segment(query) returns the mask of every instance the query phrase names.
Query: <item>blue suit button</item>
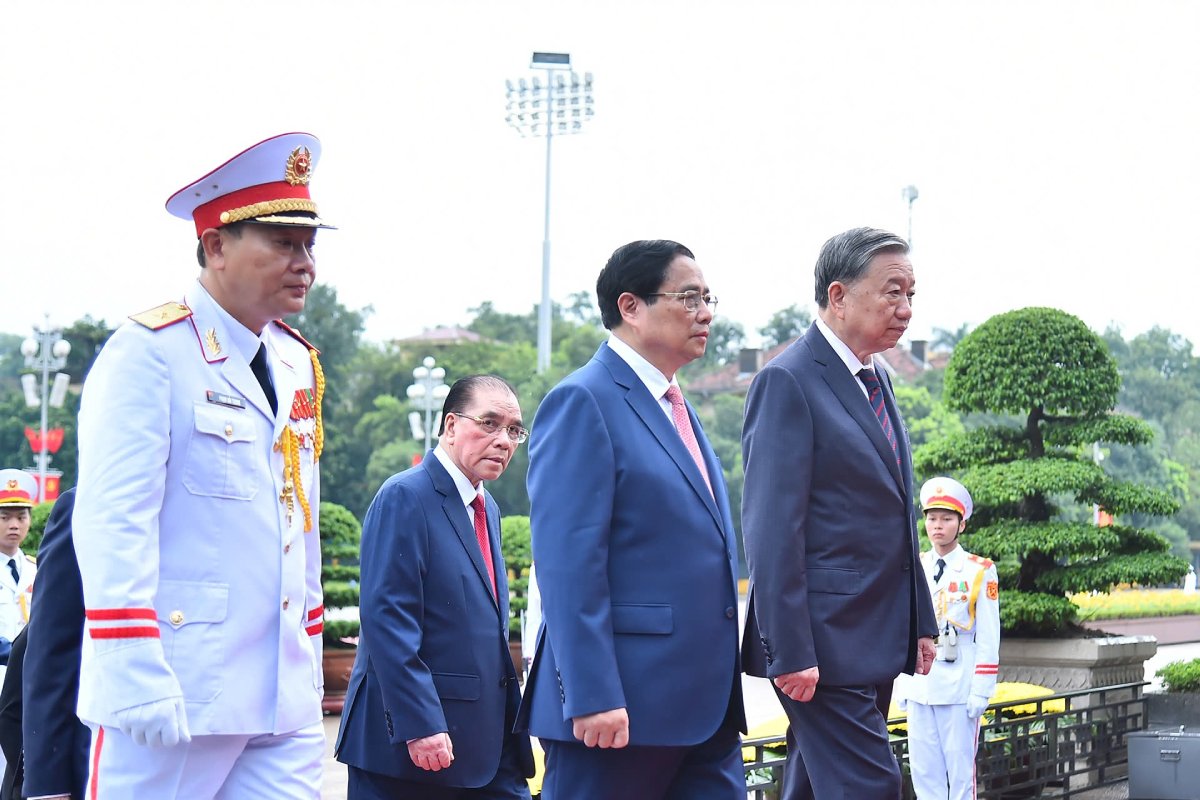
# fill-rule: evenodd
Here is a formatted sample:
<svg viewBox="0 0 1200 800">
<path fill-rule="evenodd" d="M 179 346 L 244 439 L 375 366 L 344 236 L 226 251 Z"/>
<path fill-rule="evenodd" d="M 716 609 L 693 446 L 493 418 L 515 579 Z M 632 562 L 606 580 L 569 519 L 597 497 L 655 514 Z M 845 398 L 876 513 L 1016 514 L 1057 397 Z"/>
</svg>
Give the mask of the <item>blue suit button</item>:
<svg viewBox="0 0 1200 800">
<path fill-rule="evenodd" d="M 736 611 L 731 607 L 727 607 L 725 611 L 725 615 L 727 619 L 734 619 Z"/>
</svg>

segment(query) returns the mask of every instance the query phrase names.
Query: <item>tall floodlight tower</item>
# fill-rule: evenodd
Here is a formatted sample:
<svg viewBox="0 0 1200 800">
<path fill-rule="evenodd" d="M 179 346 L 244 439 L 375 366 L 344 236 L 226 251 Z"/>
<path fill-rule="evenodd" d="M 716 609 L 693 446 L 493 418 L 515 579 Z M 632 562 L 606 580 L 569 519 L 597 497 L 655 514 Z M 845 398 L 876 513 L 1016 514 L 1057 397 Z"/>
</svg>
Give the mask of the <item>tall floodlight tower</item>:
<svg viewBox="0 0 1200 800">
<path fill-rule="evenodd" d="M 552 141 L 554 137 L 579 133 L 594 114 L 592 89 L 593 77 L 589 71 L 581 76 L 571 69 L 569 54 L 534 52 L 529 68 L 546 71 L 544 81 L 538 77 L 507 80 L 507 100 L 506 121 L 524 137 L 544 137 L 546 141 L 545 198 L 541 301 L 539 309 L 537 347 L 537 372 L 545 372 L 550 365 L 552 307 L 550 295 L 550 226 Z"/>
</svg>

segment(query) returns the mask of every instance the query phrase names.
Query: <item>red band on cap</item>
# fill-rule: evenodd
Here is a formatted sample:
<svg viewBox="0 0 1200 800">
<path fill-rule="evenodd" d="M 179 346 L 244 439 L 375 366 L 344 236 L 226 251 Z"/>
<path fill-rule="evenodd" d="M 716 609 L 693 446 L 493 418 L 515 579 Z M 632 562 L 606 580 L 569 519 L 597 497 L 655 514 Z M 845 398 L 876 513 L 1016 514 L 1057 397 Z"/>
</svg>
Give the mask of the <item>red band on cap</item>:
<svg viewBox="0 0 1200 800">
<path fill-rule="evenodd" d="M 220 228 L 224 224 L 220 219 L 223 212 L 230 211 L 259 203 L 266 203 L 282 200 L 310 200 L 309 188 L 307 184 L 291 185 L 286 180 L 248 187 L 219 197 L 196 208 L 193 213 L 198 237 L 206 228 Z M 271 212 L 263 212 L 253 216 L 260 216 Z"/>
<path fill-rule="evenodd" d="M 924 504 L 925 511 L 934 508 L 942 508 L 955 511 L 961 516 L 965 516 L 965 506 L 959 501 L 952 497 L 944 495 L 930 497 Z"/>
</svg>

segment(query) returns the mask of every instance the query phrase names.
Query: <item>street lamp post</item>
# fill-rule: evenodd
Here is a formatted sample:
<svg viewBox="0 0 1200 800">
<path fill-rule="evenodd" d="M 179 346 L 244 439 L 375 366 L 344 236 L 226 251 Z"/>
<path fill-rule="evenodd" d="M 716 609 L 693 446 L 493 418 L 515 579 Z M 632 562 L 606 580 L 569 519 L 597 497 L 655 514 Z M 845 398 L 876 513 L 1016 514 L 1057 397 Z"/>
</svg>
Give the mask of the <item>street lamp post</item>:
<svg viewBox="0 0 1200 800">
<path fill-rule="evenodd" d="M 61 330 L 49 326 L 49 315 L 45 316 L 46 321 L 42 328 L 34 328 L 34 336 L 23 341 L 21 347 L 26 366 L 41 371 L 40 399 L 34 385 L 37 380 L 34 374 L 24 374 L 21 379 L 27 404 L 31 407 L 40 405 L 40 437 L 38 445 L 39 503 L 46 499 L 48 455 L 47 451 L 48 409 L 50 405 L 62 407 L 70 377 L 61 371 L 56 374 L 52 391 L 50 385 L 49 374 L 51 370 L 60 370 L 65 364 L 71 348 L 69 342 L 61 338 Z"/>
<path fill-rule="evenodd" d="M 549 368 L 551 347 L 550 250 L 550 208 L 552 139 L 557 135 L 568 135 L 581 132 L 583 125 L 594 116 L 592 88 L 593 76 L 589 71 L 581 77 L 571 69 L 569 54 L 534 52 L 529 67 L 546 71 L 545 87 L 537 76 L 531 79 L 507 80 L 507 106 L 506 121 L 524 137 L 544 136 L 546 141 L 545 198 L 541 299 L 539 310 L 537 346 L 537 370 L 540 374 Z"/>
<path fill-rule="evenodd" d="M 436 360 L 430 356 L 423 358 L 422 366 L 416 367 L 413 371 L 415 383 L 409 386 L 406 391 L 408 397 L 423 406 L 424 414 L 424 423 L 423 430 L 426 453 L 431 448 L 434 435 L 435 420 L 433 414 L 435 403 L 440 404 L 448 394 L 450 387 L 444 382 L 445 372 L 444 368 L 435 366 Z M 410 418 L 415 438 L 421 438 L 422 431 L 418 412 L 413 412 Z"/>
<path fill-rule="evenodd" d="M 911 250 L 913 246 L 912 235 L 912 215 L 913 203 L 920 196 L 916 185 L 908 185 L 902 188 L 902 198 L 907 202 L 908 218 L 908 223 L 907 240 Z"/>
</svg>

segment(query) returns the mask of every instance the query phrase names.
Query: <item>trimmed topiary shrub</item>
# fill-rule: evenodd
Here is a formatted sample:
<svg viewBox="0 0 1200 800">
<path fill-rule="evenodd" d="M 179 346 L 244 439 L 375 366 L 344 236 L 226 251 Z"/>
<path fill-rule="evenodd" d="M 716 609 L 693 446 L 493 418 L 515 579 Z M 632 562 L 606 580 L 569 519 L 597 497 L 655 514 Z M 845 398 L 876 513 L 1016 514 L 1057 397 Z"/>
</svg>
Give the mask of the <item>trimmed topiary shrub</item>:
<svg viewBox="0 0 1200 800">
<path fill-rule="evenodd" d="M 527 597 L 529 570 L 532 560 L 530 523 L 528 516 L 504 516 L 501 521 L 502 554 L 509 577 L 510 607 L 509 630 L 511 638 L 519 637 L 521 632 L 520 621 L 520 613 L 527 608 Z"/>
<path fill-rule="evenodd" d="M 1113 412 L 1120 384 L 1117 366 L 1102 339 L 1077 318 L 1053 308 L 1027 308 L 994 316 L 965 337 L 956 348 L 945 372 L 945 402 L 952 410 L 1016 416 L 1014 422 L 976 429 L 924 445 L 914 452 L 914 465 L 919 475 L 954 474 L 971 491 L 976 510 L 962 539 L 965 549 L 996 561 L 1001 587 L 1001 623 L 1008 634 L 1055 637 L 1076 620 L 1076 608 L 1067 595 L 1088 591 L 1106 592 L 1116 584 L 1159 584 L 1177 581 L 1187 570 L 1187 562 L 1168 553 L 1169 543 L 1157 533 L 1117 523 L 1101 527 L 1083 520 L 1095 504 L 1117 519 L 1132 512 L 1166 516 L 1177 512 L 1180 503 L 1165 490 L 1112 480 L 1092 458 L 1093 443 L 1110 442 L 1133 445 L 1151 441 L 1153 430 L 1142 420 Z"/>
<path fill-rule="evenodd" d="M 323 641 L 327 647 L 345 648 L 354 646 L 340 640 L 359 636 L 358 620 L 330 619 L 330 612 L 338 609 L 355 608 L 359 605 L 359 564 L 361 533 L 361 524 L 351 511 L 340 505 L 330 502 L 321 502 L 319 516 L 320 536 L 323 562 L 321 579 L 324 597 L 325 617 Z"/>
</svg>

